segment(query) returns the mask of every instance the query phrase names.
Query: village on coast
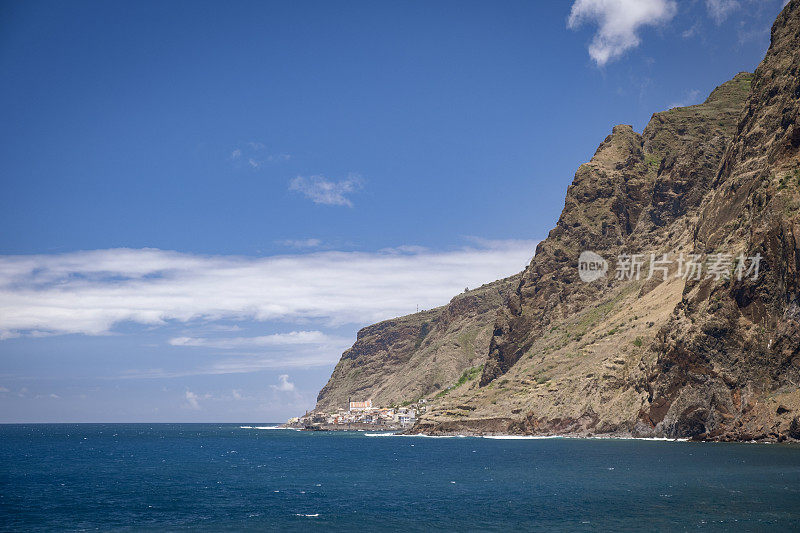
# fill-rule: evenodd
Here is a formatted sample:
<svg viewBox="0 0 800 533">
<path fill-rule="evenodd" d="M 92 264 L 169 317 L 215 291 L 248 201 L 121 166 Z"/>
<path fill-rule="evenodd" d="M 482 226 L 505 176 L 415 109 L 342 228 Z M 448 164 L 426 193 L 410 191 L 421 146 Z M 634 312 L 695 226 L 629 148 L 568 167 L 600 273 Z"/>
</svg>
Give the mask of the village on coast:
<svg viewBox="0 0 800 533">
<path fill-rule="evenodd" d="M 417 415 L 426 411 L 428 399 L 420 399 L 415 404 L 387 407 L 374 407 L 371 399 L 363 401 L 349 401 L 348 409 L 340 408 L 331 413 L 309 412 L 302 416 L 290 418 L 285 427 L 315 431 L 336 430 L 359 430 L 363 429 L 382 430 L 400 430 L 412 427 L 417 419 Z"/>
</svg>

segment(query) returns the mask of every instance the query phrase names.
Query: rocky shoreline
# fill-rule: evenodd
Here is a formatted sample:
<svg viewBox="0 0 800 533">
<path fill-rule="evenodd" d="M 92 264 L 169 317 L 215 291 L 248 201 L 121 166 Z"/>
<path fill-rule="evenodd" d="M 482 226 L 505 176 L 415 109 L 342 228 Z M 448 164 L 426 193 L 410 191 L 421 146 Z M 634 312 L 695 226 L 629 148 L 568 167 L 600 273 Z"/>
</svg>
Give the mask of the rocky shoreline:
<svg viewBox="0 0 800 533">
<path fill-rule="evenodd" d="M 783 433 L 775 432 L 725 434 L 727 433 L 712 434 L 704 433 L 683 438 L 669 436 L 651 431 L 642 431 L 642 428 L 618 428 L 614 430 L 599 432 L 586 428 L 578 429 L 575 421 L 559 421 L 546 427 L 531 428 L 525 421 L 506 418 L 464 420 L 436 423 L 421 422 L 402 433 L 406 434 L 416 434 L 432 436 L 509 436 L 551 438 L 563 437 L 570 438 L 668 440 L 684 440 L 696 442 L 732 442 L 795 443 L 800 442 L 800 431 Z"/>
<path fill-rule="evenodd" d="M 319 432 L 343 432 L 347 431 L 368 432 L 392 432 L 397 435 L 432 437 L 481 437 L 514 439 L 537 438 L 599 439 L 648 440 L 679 442 L 737 442 L 774 444 L 779 443 L 796 444 L 800 443 L 800 438 L 776 433 L 751 435 L 743 434 L 734 436 L 726 435 L 697 435 L 686 438 L 660 436 L 649 434 L 639 434 L 625 430 L 600 433 L 588 431 L 565 431 L 553 432 L 549 431 L 529 432 L 519 430 L 518 421 L 507 419 L 464 421 L 458 424 L 418 424 L 411 428 L 395 426 L 378 426 L 370 424 L 353 424 L 349 426 L 326 424 L 319 424 L 303 426 L 285 424 L 282 428 L 302 431 Z"/>
</svg>

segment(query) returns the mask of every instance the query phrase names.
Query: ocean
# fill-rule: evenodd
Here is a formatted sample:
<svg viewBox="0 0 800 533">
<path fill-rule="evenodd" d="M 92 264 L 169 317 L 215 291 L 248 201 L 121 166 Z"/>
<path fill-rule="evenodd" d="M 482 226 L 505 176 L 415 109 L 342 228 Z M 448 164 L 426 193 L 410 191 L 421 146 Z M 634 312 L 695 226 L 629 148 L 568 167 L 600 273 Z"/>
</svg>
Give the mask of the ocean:
<svg viewBox="0 0 800 533">
<path fill-rule="evenodd" d="M 6 531 L 91 530 L 315 530 L 513 530 L 572 531 L 623 530 L 797 530 L 800 526 L 800 446 L 789 445 L 584 439 L 518 439 L 406 437 L 357 432 L 306 432 L 272 429 L 256 424 L 46 424 L 38 425 L 0 425 L 0 529 Z"/>
</svg>

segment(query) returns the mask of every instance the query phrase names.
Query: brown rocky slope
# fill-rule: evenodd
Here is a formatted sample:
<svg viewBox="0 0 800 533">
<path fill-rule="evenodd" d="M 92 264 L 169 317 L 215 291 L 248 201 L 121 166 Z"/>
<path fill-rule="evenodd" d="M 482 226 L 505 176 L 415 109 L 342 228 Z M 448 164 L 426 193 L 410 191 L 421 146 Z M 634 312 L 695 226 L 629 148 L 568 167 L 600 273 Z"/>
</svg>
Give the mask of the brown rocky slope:
<svg viewBox="0 0 800 533">
<path fill-rule="evenodd" d="M 648 400 L 641 413 L 643 430 L 665 435 L 725 439 L 800 437 L 795 419 L 800 412 L 800 232 L 800 91 L 800 0 L 791 1 L 773 25 L 770 50 L 756 71 L 751 93 L 734 138 L 726 153 L 694 230 L 693 247 L 700 252 L 709 253 L 721 250 L 763 256 L 758 279 L 702 280 L 688 284 L 671 319 L 659 333 L 653 348 L 660 356 L 647 382 Z"/>
</svg>

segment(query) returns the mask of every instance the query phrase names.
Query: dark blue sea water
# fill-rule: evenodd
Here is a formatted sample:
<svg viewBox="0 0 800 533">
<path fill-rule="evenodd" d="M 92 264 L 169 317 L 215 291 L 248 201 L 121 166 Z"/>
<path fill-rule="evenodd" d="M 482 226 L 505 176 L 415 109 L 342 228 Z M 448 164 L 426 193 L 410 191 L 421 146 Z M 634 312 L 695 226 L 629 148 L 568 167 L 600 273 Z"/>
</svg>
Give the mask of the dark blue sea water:
<svg viewBox="0 0 800 533">
<path fill-rule="evenodd" d="M 307 530 L 312 529 L 365 530 L 625 530 L 736 530 L 797 529 L 800 525 L 800 447 L 789 445 L 731 444 L 613 440 L 500 440 L 473 438 L 371 437 L 359 432 L 337 433 L 247 429 L 225 424 L 106 424 L 98 425 L 0 425 L 0 530 L 241 530 L 256 529 Z"/>
</svg>

